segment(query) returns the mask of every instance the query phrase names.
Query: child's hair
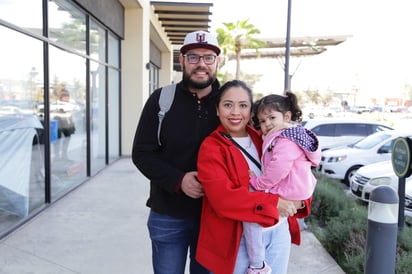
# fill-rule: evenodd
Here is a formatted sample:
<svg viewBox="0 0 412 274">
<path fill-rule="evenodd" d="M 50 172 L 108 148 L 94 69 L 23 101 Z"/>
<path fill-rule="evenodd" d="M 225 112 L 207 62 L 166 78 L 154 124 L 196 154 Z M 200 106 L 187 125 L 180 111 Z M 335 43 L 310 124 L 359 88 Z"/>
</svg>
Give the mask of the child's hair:
<svg viewBox="0 0 412 274">
<path fill-rule="evenodd" d="M 291 111 L 291 121 L 300 123 L 302 120 L 302 112 L 298 104 L 297 96 L 293 92 L 287 91 L 284 95 L 280 95 L 274 94 L 268 95 L 255 102 L 253 109 L 253 115 L 252 117 L 253 123 L 256 128 L 260 128 L 258 119 L 257 117 L 258 113 L 262 112 L 266 110 L 272 110 L 280 112 L 284 115 L 287 111 Z"/>
</svg>

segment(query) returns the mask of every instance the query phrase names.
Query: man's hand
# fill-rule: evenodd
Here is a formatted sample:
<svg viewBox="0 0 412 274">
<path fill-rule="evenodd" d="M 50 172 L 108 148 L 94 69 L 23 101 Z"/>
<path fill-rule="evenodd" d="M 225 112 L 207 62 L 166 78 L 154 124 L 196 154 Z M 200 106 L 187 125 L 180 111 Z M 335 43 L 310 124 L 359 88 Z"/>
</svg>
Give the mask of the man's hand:
<svg viewBox="0 0 412 274">
<path fill-rule="evenodd" d="M 197 171 L 194 171 L 186 173 L 182 180 L 181 187 L 182 191 L 188 196 L 195 199 L 203 197 L 204 195 L 203 187 L 197 179 Z"/>
</svg>

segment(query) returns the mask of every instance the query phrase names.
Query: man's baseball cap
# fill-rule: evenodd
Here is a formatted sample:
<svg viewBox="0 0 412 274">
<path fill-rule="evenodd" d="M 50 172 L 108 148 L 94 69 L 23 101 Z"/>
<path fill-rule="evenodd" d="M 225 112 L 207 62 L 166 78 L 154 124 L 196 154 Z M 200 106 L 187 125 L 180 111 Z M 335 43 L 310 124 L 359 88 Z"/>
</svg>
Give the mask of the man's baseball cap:
<svg viewBox="0 0 412 274">
<path fill-rule="evenodd" d="M 218 44 L 216 36 L 208 32 L 204 31 L 196 31 L 187 34 L 184 40 L 183 46 L 181 47 L 180 52 L 184 55 L 188 50 L 196 48 L 204 48 L 209 49 L 215 51 L 217 55 L 219 55 L 221 51 Z"/>
</svg>

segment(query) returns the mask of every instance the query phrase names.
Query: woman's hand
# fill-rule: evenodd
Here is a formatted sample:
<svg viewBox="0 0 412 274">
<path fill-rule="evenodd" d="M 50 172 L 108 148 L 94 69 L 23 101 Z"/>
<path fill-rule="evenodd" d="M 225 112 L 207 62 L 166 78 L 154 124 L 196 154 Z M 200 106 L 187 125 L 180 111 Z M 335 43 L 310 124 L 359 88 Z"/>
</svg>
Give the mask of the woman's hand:
<svg viewBox="0 0 412 274">
<path fill-rule="evenodd" d="M 297 211 L 298 208 L 299 210 L 301 203 L 301 201 L 296 201 L 286 200 L 280 197 L 279 196 L 277 208 L 278 208 L 279 215 L 283 217 L 293 216 Z"/>
<path fill-rule="evenodd" d="M 306 206 L 305 201 L 301 200 L 297 200 L 299 201 L 293 201 L 295 206 L 298 210 L 301 209 L 305 208 Z"/>
</svg>

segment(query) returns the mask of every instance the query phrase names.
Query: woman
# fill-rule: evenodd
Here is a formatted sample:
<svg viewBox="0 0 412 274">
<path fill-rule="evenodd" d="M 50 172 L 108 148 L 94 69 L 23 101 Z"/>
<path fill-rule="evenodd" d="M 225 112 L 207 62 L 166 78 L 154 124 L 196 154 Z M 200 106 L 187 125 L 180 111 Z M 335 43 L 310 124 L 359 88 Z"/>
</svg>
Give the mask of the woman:
<svg viewBox="0 0 412 274">
<path fill-rule="evenodd" d="M 221 93 L 217 103 L 217 113 L 221 123 L 214 132 L 204 140 L 200 148 L 198 160 L 198 179 L 203 184 L 204 193 L 200 232 L 196 259 L 213 273 L 229 274 L 233 273 L 245 274 L 248 270 L 248 258 L 243 237 L 242 222 L 256 222 L 265 227 L 264 235 L 266 247 L 266 262 L 272 269 L 273 273 L 286 273 L 291 243 L 300 244 L 300 230 L 296 218 L 303 218 L 309 215 L 309 211 L 311 199 L 304 201 L 289 201 L 282 199 L 277 195 L 260 192 L 249 192 L 249 169 L 253 170 L 257 176 L 261 174 L 260 170 L 252 160 L 233 143 L 232 138 L 241 145 L 254 159 L 260 159 L 262 142 L 260 135 L 251 127 L 250 122 L 252 107 L 252 92 L 243 81 L 234 80 L 226 83 L 220 89 Z M 277 238 L 283 241 L 271 242 L 272 238 Z"/>
</svg>

